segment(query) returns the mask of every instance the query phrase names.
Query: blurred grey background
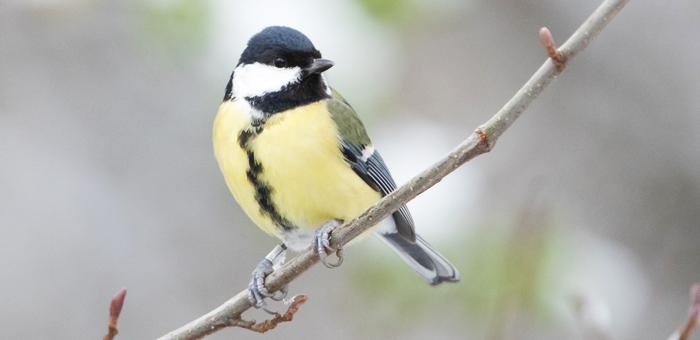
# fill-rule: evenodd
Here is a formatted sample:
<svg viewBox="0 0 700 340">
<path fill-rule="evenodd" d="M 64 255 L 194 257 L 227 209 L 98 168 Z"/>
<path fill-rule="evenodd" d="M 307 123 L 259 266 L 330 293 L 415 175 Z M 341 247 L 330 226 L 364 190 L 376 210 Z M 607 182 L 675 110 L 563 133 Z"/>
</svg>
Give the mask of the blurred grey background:
<svg viewBox="0 0 700 340">
<path fill-rule="evenodd" d="M 599 1 L 468 0 L 242 1 L 184 1 L 1 0 L 0 9 L 0 337 L 11 339 L 97 339 L 105 333 L 108 299 L 121 287 L 129 288 L 118 339 L 152 339 L 210 310 L 247 285 L 249 272 L 276 242 L 257 230 L 236 205 L 220 175 L 210 145 L 211 124 L 229 75 L 248 37 L 269 24 L 288 25 L 304 31 L 336 66 L 328 74 L 331 82 L 354 104 L 398 181 L 403 182 L 438 159 L 496 111 L 546 58 L 536 31 L 546 24 L 560 43 L 593 11 Z M 347 264 L 337 271 L 315 268 L 291 285 L 291 292 L 311 295 L 293 322 L 261 337 L 239 329 L 224 330 L 211 339 L 246 338 L 294 339 L 305 338 L 618 339 L 665 339 L 685 318 L 689 285 L 700 278 L 700 43 L 700 2 L 689 0 L 668 2 L 632 1 L 600 36 L 534 104 L 501 140 L 493 152 L 473 161 L 409 204 L 421 233 L 456 263 L 463 276 L 462 283 L 431 289 L 372 237 L 348 250 Z"/>
</svg>

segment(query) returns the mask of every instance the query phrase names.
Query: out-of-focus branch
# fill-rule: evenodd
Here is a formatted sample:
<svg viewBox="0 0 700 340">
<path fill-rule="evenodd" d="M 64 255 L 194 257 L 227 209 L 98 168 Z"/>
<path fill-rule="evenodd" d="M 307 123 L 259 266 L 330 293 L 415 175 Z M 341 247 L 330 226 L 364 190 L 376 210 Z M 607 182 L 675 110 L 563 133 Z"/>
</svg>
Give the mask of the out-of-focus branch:
<svg viewBox="0 0 700 340">
<path fill-rule="evenodd" d="M 692 333 L 700 322 L 700 283 L 696 283 L 691 287 L 690 296 L 690 308 L 688 314 L 688 318 L 685 324 L 683 325 L 667 339 L 669 340 L 689 340 Z"/>
<path fill-rule="evenodd" d="M 103 340 L 113 340 L 118 333 L 117 325 L 120 314 L 123 307 L 127 292 L 125 288 L 121 288 L 115 295 L 111 300 L 110 304 L 109 313 L 108 333 L 103 337 Z"/>
<path fill-rule="evenodd" d="M 575 55 L 586 47 L 590 42 L 613 18 L 629 0 L 605 0 L 559 49 L 555 47 L 548 30 L 540 36 L 548 50 L 548 55 L 557 57 L 548 59 L 501 109 L 485 123 L 476 129 L 472 134 L 445 157 L 384 198 L 356 219 L 347 222 L 335 229 L 331 236 L 331 246 L 336 249 L 342 246 L 391 214 L 401 206 L 437 183 L 461 165 L 479 155 L 490 151 L 498 139 L 513 123 L 529 105 L 557 75 L 563 71 L 564 67 Z M 238 325 L 241 318 L 241 314 L 252 307 L 248 299 L 248 294 L 245 289 L 220 306 L 186 325 L 165 335 L 159 339 L 198 339 L 225 327 Z M 320 260 L 314 249 L 308 249 L 268 276 L 265 283 L 269 291 L 274 292 L 285 286 Z"/>
</svg>

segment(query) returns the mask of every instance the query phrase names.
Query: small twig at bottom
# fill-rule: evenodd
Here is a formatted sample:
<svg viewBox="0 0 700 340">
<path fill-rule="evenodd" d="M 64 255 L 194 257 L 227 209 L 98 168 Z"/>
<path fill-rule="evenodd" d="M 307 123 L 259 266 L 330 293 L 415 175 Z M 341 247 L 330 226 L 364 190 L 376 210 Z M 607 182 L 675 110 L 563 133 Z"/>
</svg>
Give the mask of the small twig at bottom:
<svg viewBox="0 0 700 340">
<path fill-rule="evenodd" d="M 283 314 L 276 313 L 272 319 L 266 320 L 259 323 L 253 320 L 247 321 L 248 320 L 236 319 L 230 321 L 229 325 L 231 326 L 244 328 L 260 333 L 264 333 L 277 327 L 280 323 L 292 321 L 294 316 L 299 309 L 301 305 L 305 303 L 308 299 L 306 295 L 297 295 L 291 298 L 291 302 L 286 312 Z"/>
<path fill-rule="evenodd" d="M 688 318 L 685 324 L 681 327 L 668 338 L 668 340 L 689 340 L 691 335 L 697 326 L 700 321 L 700 283 L 696 283 L 691 287 L 690 296 L 690 308 L 688 314 Z"/>
<path fill-rule="evenodd" d="M 125 288 L 121 288 L 115 295 L 111 300 L 110 304 L 109 313 L 108 333 L 103 337 L 103 340 L 113 340 L 118 333 L 117 324 L 121 311 L 123 307 L 127 292 Z"/>
</svg>

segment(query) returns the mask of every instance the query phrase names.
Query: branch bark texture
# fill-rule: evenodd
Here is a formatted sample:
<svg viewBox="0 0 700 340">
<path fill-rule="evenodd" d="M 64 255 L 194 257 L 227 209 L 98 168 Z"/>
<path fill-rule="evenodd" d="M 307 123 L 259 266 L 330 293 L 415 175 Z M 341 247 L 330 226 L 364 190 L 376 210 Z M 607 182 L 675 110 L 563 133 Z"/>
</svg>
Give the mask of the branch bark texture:
<svg viewBox="0 0 700 340">
<path fill-rule="evenodd" d="M 607 25 L 629 0 L 605 0 L 557 51 L 556 63 L 549 57 L 544 63 L 503 107 L 485 123 L 477 128 L 470 136 L 442 159 L 384 198 L 356 219 L 347 222 L 334 230 L 331 236 L 331 246 L 336 248 L 342 246 L 391 214 L 401 206 L 436 184 L 447 175 L 468 161 L 479 155 L 490 151 L 498 139 L 556 76 L 561 73 L 573 57 L 585 48 L 596 35 Z M 220 306 L 195 320 L 163 336 L 160 340 L 171 340 L 198 339 L 226 327 L 235 326 L 241 321 L 241 314 L 252 307 L 248 299 L 247 290 L 243 290 Z M 276 291 L 288 284 L 320 260 L 313 249 L 309 249 L 290 261 L 267 277 L 266 284 L 271 293 Z"/>
</svg>

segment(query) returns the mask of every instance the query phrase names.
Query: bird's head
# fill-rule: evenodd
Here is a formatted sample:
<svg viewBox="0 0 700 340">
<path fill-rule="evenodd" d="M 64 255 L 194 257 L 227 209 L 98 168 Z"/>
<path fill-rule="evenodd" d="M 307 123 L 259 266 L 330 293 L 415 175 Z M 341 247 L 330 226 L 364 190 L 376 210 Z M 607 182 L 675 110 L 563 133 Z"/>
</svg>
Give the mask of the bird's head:
<svg viewBox="0 0 700 340">
<path fill-rule="evenodd" d="M 321 54 L 304 34 L 292 28 L 279 26 L 267 27 L 249 40 L 246 48 L 243 52 L 238 63 L 231 76 L 227 89 L 225 99 L 239 98 L 247 100 L 252 106 L 261 111 L 270 114 L 319 100 L 328 97 L 330 93 L 329 87 L 321 74 L 333 66 L 333 61 L 321 58 Z"/>
</svg>

